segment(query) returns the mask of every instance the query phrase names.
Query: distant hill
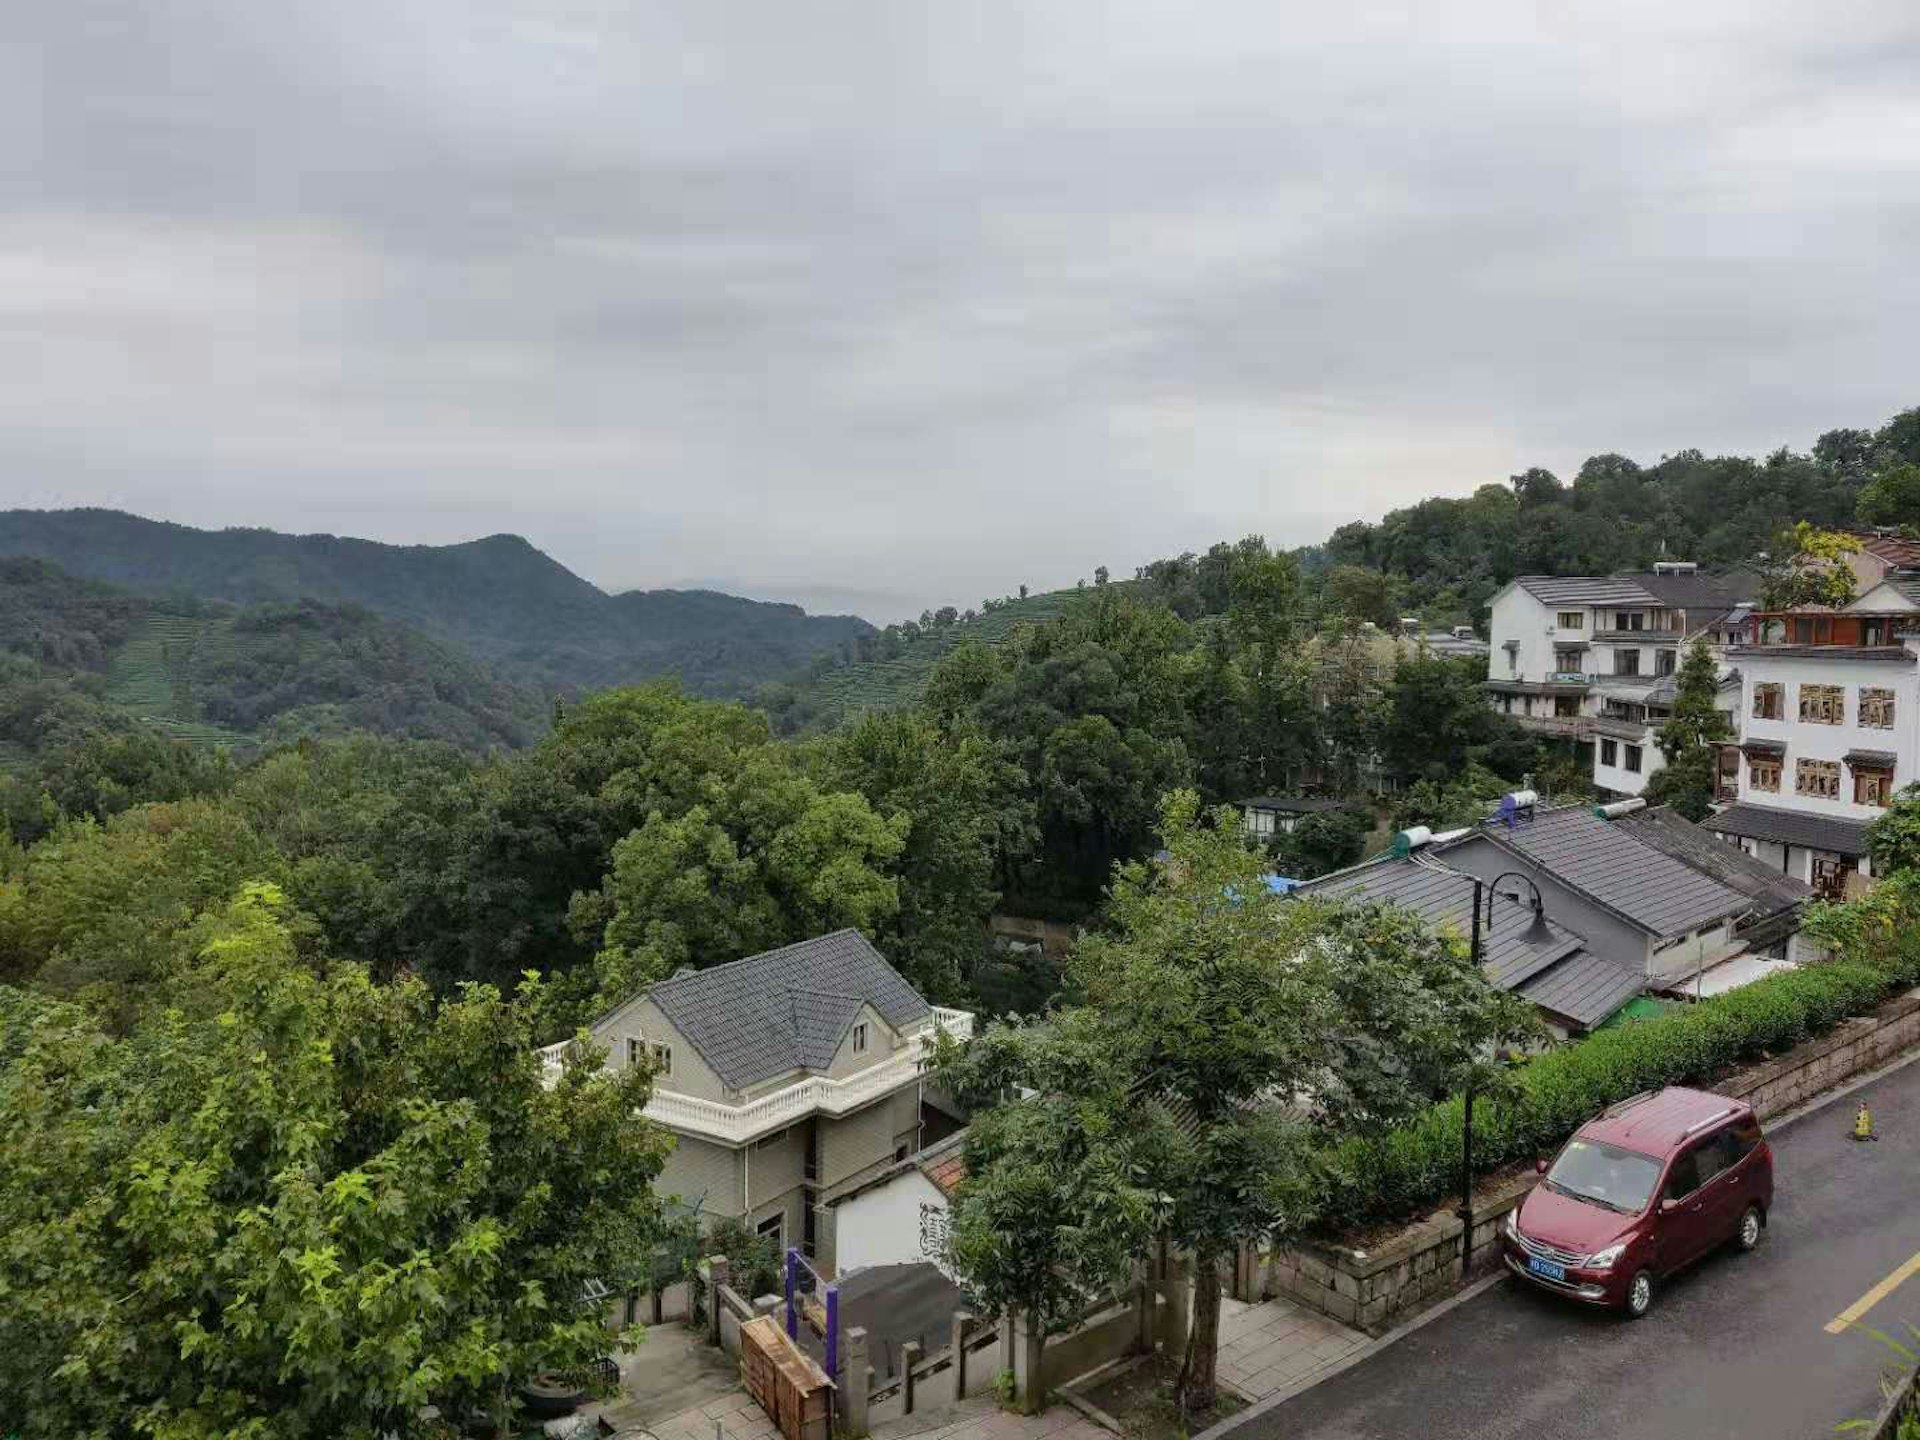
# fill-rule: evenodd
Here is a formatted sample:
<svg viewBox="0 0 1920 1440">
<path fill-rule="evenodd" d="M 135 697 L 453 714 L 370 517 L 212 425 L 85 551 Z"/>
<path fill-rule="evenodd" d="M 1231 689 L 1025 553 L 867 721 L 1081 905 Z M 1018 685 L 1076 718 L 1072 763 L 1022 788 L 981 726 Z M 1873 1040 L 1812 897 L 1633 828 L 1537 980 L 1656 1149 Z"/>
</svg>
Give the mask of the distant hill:
<svg viewBox="0 0 1920 1440">
<path fill-rule="evenodd" d="M 783 728 L 789 731 L 825 727 L 859 711 L 907 705 L 920 699 L 939 660 L 963 643 L 976 642 L 994 649 L 1007 642 L 1020 627 L 1038 625 L 1059 616 L 1084 591 L 1065 589 L 1006 600 L 991 610 L 933 628 L 921 629 L 891 658 L 853 661 L 815 669 L 789 686 L 773 687 L 762 696 Z"/>
<path fill-rule="evenodd" d="M 112 583 L 149 595 L 183 595 L 241 605 L 306 601 L 361 606 L 491 662 L 514 680 L 549 691 L 594 688 L 670 674 L 701 694 L 740 694 L 805 667 L 819 654 L 836 652 L 873 628 L 855 616 L 810 616 L 797 606 L 757 601 L 706 591 L 637 591 L 610 596 L 516 536 L 500 535 L 452 546 L 402 546 L 324 535 L 289 535 L 261 529 L 201 530 L 110 510 L 0 511 L 0 556 L 35 556 L 50 560 L 73 575 Z"/>
<path fill-rule="evenodd" d="M 198 745 L 240 745 L 357 730 L 444 740 L 474 751 L 523 746 L 543 732 L 549 713 L 538 692 L 503 681 L 486 667 L 364 607 L 307 601 L 238 606 L 183 597 L 148 597 L 68 575 L 44 559 L 0 559 L 0 709 L 0 744 L 16 759 L 82 729 L 140 724 Z"/>
</svg>

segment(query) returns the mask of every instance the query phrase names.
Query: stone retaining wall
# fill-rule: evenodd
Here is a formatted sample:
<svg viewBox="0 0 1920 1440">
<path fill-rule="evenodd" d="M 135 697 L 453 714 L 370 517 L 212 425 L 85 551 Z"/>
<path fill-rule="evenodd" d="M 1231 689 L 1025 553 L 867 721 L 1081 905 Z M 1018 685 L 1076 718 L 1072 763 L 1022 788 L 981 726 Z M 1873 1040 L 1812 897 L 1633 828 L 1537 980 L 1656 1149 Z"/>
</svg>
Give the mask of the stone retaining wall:
<svg viewBox="0 0 1920 1440">
<path fill-rule="evenodd" d="M 1416 1309 L 1462 1287 L 1461 1222 L 1454 1214 L 1442 1211 L 1365 1250 L 1319 1241 L 1288 1251 L 1245 1256 L 1236 1291 L 1266 1297 L 1281 1295 L 1377 1336 Z M 1803 1044 L 1774 1061 L 1740 1071 L 1713 1086 L 1718 1092 L 1746 1100 L 1763 1120 L 1779 1115 L 1859 1074 L 1878 1068 L 1920 1044 L 1920 992 L 1912 992 L 1865 1016 L 1843 1021 L 1830 1034 Z M 1466 1281 L 1492 1271 L 1500 1262 L 1500 1229 L 1506 1215 L 1534 1185 L 1535 1175 L 1526 1172 L 1476 1199 L 1472 1257 Z"/>
</svg>

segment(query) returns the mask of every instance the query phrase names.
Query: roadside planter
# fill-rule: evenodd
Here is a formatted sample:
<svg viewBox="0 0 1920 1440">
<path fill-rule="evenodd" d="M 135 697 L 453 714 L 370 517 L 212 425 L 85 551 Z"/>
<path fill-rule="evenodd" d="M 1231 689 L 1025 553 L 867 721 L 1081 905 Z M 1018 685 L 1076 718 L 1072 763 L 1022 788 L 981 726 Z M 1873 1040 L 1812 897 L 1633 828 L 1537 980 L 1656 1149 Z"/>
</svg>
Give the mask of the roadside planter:
<svg viewBox="0 0 1920 1440">
<path fill-rule="evenodd" d="M 1462 1224 L 1450 1207 L 1380 1237 L 1376 1232 L 1365 1239 L 1331 1236 L 1275 1252 L 1243 1251 L 1232 1289 L 1242 1300 L 1281 1295 L 1376 1336 L 1428 1303 L 1456 1291 L 1479 1275 L 1494 1273 L 1501 1264 L 1501 1226 L 1538 1179 L 1529 1161 L 1512 1162 L 1485 1179 L 1475 1194 L 1470 1262 L 1463 1277 L 1461 1262 Z M 1920 1044 L 1920 994 L 1907 993 L 1865 1016 L 1841 1020 L 1826 1034 L 1798 1045 L 1775 1058 L 1718 1076 L 1675 1076 L 1657 1083 L 1681 1083 L 1690 1077 L 1723 1094 L 1746 1100 L 1763 1121 L 1786 1112 L 1860 1074 L 1879 1068 Z M 1594 1105 L 1593 1112 L 1621 1098 L 1621 1094 Z"/>
</svg>

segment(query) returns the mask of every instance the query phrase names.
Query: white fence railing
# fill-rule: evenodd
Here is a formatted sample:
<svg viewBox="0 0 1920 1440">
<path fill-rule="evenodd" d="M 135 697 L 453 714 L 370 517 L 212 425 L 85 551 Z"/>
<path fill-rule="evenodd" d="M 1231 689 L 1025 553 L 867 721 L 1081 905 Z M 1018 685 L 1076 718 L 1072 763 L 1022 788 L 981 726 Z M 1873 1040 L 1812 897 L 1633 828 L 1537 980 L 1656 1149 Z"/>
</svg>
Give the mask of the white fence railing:
<svg viewBox="0 0 1920 1440">
<path fill-rule="evenodd" d="M 930 1021 L 895 1054 L 842 1080 L 811 1075 L 773 1092 L 735 1104 L 656 1090 L 643 1111 L 648 1117 L 675 1129 L 732 1144 L 744 1143 L 812 1114 L 842 1116 L 919 1079 L 930 1039 L 940 1031 L 964 1040 L 972 1034 L 973 1015 L 969 1012 L 935 1007 Z M 567 1041 L 540 1051 L 550 1079 L 559 1073 Z"/>
</svg>

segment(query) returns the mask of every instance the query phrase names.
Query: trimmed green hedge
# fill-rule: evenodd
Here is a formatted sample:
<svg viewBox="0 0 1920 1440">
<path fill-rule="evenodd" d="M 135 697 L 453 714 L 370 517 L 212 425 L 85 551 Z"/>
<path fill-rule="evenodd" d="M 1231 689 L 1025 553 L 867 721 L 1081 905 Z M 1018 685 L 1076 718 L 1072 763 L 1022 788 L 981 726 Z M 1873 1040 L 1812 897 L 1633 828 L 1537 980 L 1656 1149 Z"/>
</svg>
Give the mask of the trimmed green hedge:
<svg viewBox="0 0 1920 1440">
<path fill-rule="evenodd" d="M 1598 1110 L 1630 1095 L 1666 1085 L 1705 1080 L 1729 1065 L 1791 1047 L 1845 1018 L 1874 1008 L 1891 994 L 1920 982 L 1920 964 L 1911 953 L 1878 956 L 1875 963 L 1836 960 L 1782 973 L 1728 994 L 1598 1034 L 1530 1060 L 1520 1075 L 1521 1102 L 1475 1105 L 1475 1161 L 1478 1172 L 1549 1151 Z M 1324 1213 L 1363 1224 L 1406 1217 L 1457 1191 L 1461 1166 L 1462 1100 L 1456 1096 L 1384 1135 L 1353 1139 L 1334 1148 L 1329 1158 L 1341 1189 Z"/>
</svg>

